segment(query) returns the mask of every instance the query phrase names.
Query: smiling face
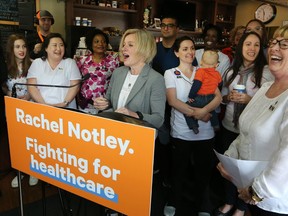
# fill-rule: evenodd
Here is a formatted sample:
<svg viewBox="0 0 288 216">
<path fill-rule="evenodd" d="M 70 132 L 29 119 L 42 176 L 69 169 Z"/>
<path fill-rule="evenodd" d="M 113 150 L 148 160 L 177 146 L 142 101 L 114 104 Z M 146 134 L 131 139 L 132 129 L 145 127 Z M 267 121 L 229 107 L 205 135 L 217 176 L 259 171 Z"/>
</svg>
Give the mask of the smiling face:
<svg viewBox="0 0 288 216">
<path fill-rule="evenodd" d="M 65 53 L 65 47 L 64 43 L 61 38 L 55 37 L 53 38 L 51 38 L 49 43 L 46 49 L 45 50 L 47 53 L 47 58 L 52 59 L 58 61 L 62 60 Z"/>
<path fill-rule="evenodd" d="M 95 37 L 93 39 L 92 43 L 92 47 L 93 53 L 104 54 L 102 53 L 106 52 L 107 47 L 107 43 L 105 37 L 103 35 L 97 34 L 99 35 L 95 35 Z"/>
<path fill-rule="evenodd" d="M 14 54 L 17 62 L 18 61 L 22 61 L 25 57 L 27 53 L 27 48 L 24 40 L 20 39 L 16 40 L 15 39 L 14 46 Z"/>
<path fill-rule="evenodd" d="M 269 46 L 268 53 L 268 59 L 269 67 L 270 71 L 274 74 L 276 78 L 278 77 L 282 77 L 283 75 L 287 76 L 288 72 L 288 39 L 279 36 L 275 38 L 277 43 L 274 43 Z M 280 48 L 280 44 L 278 43 L 282 43 L 282 48 Z"/>
<path fill-rule="evenodd" d="M 214 29 L 209 29 L 206 34 L 204 38 L 204 45 L 206 49 L 214 49 L 216 46 L 218 42 L 217 31 Z"/>
<path fill-rule="evenodd" d="M 48 17 L 43 17 L 39 19 L 39 27 L 44 33 L 49 32 L 52 24 L 52 19 Z"/>
<path fill-rule="evenodd" d="M 176 37 L 179 30 L 179 28 L 177 26 L 176 20 L 172 18 L 164 18 L 162 21 L 161 25 L 161 29 L 162 37 L 165 38 L 174 38 Z"/>
<path fill-rule="evenodd" d="M 175 54 L 179 59 L 181 62 L 189 64 L 192 64 L 193 61 L 195 56 L 195 48 L 194 43 L 190 40 L 185 40 L 181 42 L 179 49 Z"/>
<path fill-rule="evenodd" d="M 127 66 L 131 67 L 141 63 L 143 64 L 145 62 L 144 57 L 140 56 L 137 50 L 137 46 L 136 35 L 134 34 L 128 34 L 125 38 L 123 42 L 123 46 L 122 46 L 121 50 L 123 57 L 124 65 Z"/>
<path fill-rule="evenodd" d="M 252 34 L 248 36 L 247 37 L 244 41 L 242 49 L 243 59 L 243 63 L 245 66 L 249 66 L 250 65 L 254 62 L 258 55 L 260 50 L 260 42 L 259 38 L 255 35 Z"/>
<path fill-rule="evenodd" d="M 246 27 L 246 32 L 250 32 L 253 31 L 257 33 L 261 38 L 263 34 L 263 28 L 259 22 L 257 21 L 253 21 L 249 23 Z"/>
</svg>

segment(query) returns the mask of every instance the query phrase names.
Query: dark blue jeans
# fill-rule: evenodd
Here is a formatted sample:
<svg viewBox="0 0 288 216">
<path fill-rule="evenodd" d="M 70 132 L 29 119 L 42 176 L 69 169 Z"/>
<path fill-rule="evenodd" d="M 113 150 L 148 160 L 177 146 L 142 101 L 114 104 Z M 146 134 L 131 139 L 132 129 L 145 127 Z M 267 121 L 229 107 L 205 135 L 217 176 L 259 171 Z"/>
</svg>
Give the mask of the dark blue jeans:
<svg viewBox="0 0 288 216">
<path fill-rule="evenodd" d="M 202 108 L 203 107 L 210 103 L 214 98 L 215 96 L 215 94 L 210 94 L 208 95 L 198 95 L 195 97 L 193 102 L 191 104 L 188 100 L 186 103 L 191 106 L 194 107 Z M 199 127 L 198 120 L 192 117 L 189 117 L 185 115 L 184 116 L 187 124 L 190 129 Z M 211 121 L 211 125 L 215 127 L 215 126 L 219 126 L 218 116 L 216 112 L 214 111 L 211 112 L 212 116 L 210 120 Z"/>
</svg>

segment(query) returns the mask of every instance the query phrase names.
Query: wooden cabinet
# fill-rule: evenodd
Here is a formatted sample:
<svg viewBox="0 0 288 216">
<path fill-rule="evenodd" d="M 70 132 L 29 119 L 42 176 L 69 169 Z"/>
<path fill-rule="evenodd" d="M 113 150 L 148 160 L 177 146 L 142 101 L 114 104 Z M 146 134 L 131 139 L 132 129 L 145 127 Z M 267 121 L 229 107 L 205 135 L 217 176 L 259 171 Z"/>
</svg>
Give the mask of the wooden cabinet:
<svg viewBox="0 0 288 216">
<path fill-rule="evenodd" d="M 203 17 L 207 17 L 207 21 L 212 23 L 218 26 L 222 29 L 224 35 L 234 28 L 235 22 L 236 10 L 237 4 L 237 0 L 205 0 L 207 1 L 203 2 L 206 6 L 207 5 L 206 9 L 202 11 L 202 15 Z"/>
<path fill-rule="evenodd" d="M 112 27 L 121 31 L 124 31 L 129 28 L 137 28 L 142 27 L 141 25 L 143 18 L 144 4 L 145 0 L 139 0 L 135 1 L 134 9 L 115 8 L 109 7 L 105 7 L 94 5 L 89 4 L 91 3 L 84 3 L 91 1 L 67 0 L 65 1 L 66 23 L 66 38 L 68 46 L 67 49 L 69 55 L 71 56 L 74 48 L 70 42 L 80 39 L 74 37 L 85 36 L 86 31 L 84 26 L 82 29 L 82 19 L 86 18 L 91 21 L 91 27 L 102 29 L 108 27 Z M 74 28 L 75 24 L 75 18 L 80 16 L 81 20 L 80 28 Z M 122 4 L 129 4 L 130 0 L 121 0 Z M 77 34 L 70 29 L 78 29 L 82 31 L 77 33 Z"/>
<path fill-rule="evenodd" d="M 75 17 L 87 18 L 92 21 L 92 26 L 101 29 L 105 27 L 115 27 L 123 30 L 131 27 L 135 27 L 139 26 L 139 18 L 138 7 L 140 11 L 142 9 L 141 5 L 138 0 L 135 6 L 135 9 L 129 9 L 115 8 L 98 6 L 94 5 L 74 3 L 72 0 L 68 0 L 66 3 L 66 21 L 67 25 L 74 25 Z"/>
<path fill-rule="evenodd" d="M 108 27 L 114 27 L 122 31 L 124 31 L 129 28 L 143 28 L 143 13 L 148 4 L 151 4 L 152 8 L 151 18 L 159 17 L 162 15 L 159 13 L 167 4 L 167 2 L 180 1 L 188 1 L 186 0 L 162 0 L 155 1 L 149 0 L 135 0 L 135 9 L 129 9 L 105 7 L 98 6 L 89 4 L 85 4 L 85 2 L 90 2 L 90 0 L 65 0 L 66 24 L 67 28 L 66 32 L 67 42 L 76 41 L 72 38 L 77 36 L 70 31 L 75 24 L 75 17 L 87 18 L 87 19 L 92 21 L 91 26 L 101 29 Z M 227 33 L 234 27 L 236 10 L 237 0 L 189 0 L 189 2 L 196 4 L 196 11 L 195 15 L 199 22 L 199 26 L 204 21 L 220 26 L 222 29 L 225 36 L 228 37 Z M 196 43 L 198 43 L 201 47 L 201 33 L 195 32 L 183 31 L 179 34 L 185 34 L 194 38 Z M 156 37 L 160 37 L 160 30 L 156 29 L 148 29 Z M 121 0 L 122 2 L 129 3 L 129 0 Z M 68 52 L 71 56 L 71 46 L 70 51 L 68 46 Z M 190 21 L 195 22 L 195 19 Z M 78 3 L 83 2 L 84 4 Z"/>
<path fill-rule="evenodd" d="M 224 33 L 225 34 L 231 30 L 233 28 L 234 28 L 235 21 L 236 9 L 237 4 L 235 2 L 231 1 L 216 1 L 214 19 L 214 23 L 222 28 Z"/>
</svg>

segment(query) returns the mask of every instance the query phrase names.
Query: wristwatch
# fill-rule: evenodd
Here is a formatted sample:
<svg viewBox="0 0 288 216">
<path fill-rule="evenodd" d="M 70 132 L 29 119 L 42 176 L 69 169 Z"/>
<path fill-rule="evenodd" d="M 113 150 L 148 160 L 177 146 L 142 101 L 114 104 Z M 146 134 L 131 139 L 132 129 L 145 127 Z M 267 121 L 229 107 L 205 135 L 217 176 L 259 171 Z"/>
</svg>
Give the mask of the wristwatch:
<svg viewBox="0 0 288 216">
<path fill-rule="evenodd" d="M 140 111 L 136 111 L 136 113 L 141 121 L 142 119 L 143 121 L 144 116 L 143 115 Z"/>
<path fill-rule="evenodd" d="M 249 192 L 253 201 L 257 202 L 261 202 L 263 199 L 264 198 L 260 198 L 254 190 L 252 186 L 249 186 Z"/>
</svg>

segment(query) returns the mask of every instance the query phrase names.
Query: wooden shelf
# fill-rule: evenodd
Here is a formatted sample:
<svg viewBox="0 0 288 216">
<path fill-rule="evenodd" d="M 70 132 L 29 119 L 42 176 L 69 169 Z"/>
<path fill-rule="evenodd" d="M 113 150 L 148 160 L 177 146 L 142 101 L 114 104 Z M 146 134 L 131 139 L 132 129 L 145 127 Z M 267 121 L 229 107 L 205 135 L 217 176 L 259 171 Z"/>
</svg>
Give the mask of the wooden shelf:
<svg viewBox="0 0 288 216">
<path fill-rule="evenodd" d="M 179 34 L 195 35 L 200 35 L 203 33 L 201 32 L 191 31 L 179 30 Z M 147 30 L 153 33 L 157 34 L 161 34 L 161 29 L 151 28 L 147 28 Z"/>
<path fill-rule="evenodd" d="M 223 24 L 229 24 L 234 25 L 234 22 L 230 21 L 227 21 L 223 20 L 225 21 L 220 20 L 216 20 L 216 23 Z"/>
<path fill-rule="evenodd" d="M 14 25 L 18 26 L 19 24 L 19 22 L 11 21 L 0 20 L 0 24 L 3 25 L 1 24 L 6 25 Z"/>
<path fill-rule="evenodd" d="M 96 5 L 80 4 L 74 3 L 73 7 L 79 9 L 86 9 L 97 10 L 104 11 L 125 13 L 137 13 L 137 10 L 125 9 L 118 8 L 106 7 L 96 6 Z"/>
</svg>

